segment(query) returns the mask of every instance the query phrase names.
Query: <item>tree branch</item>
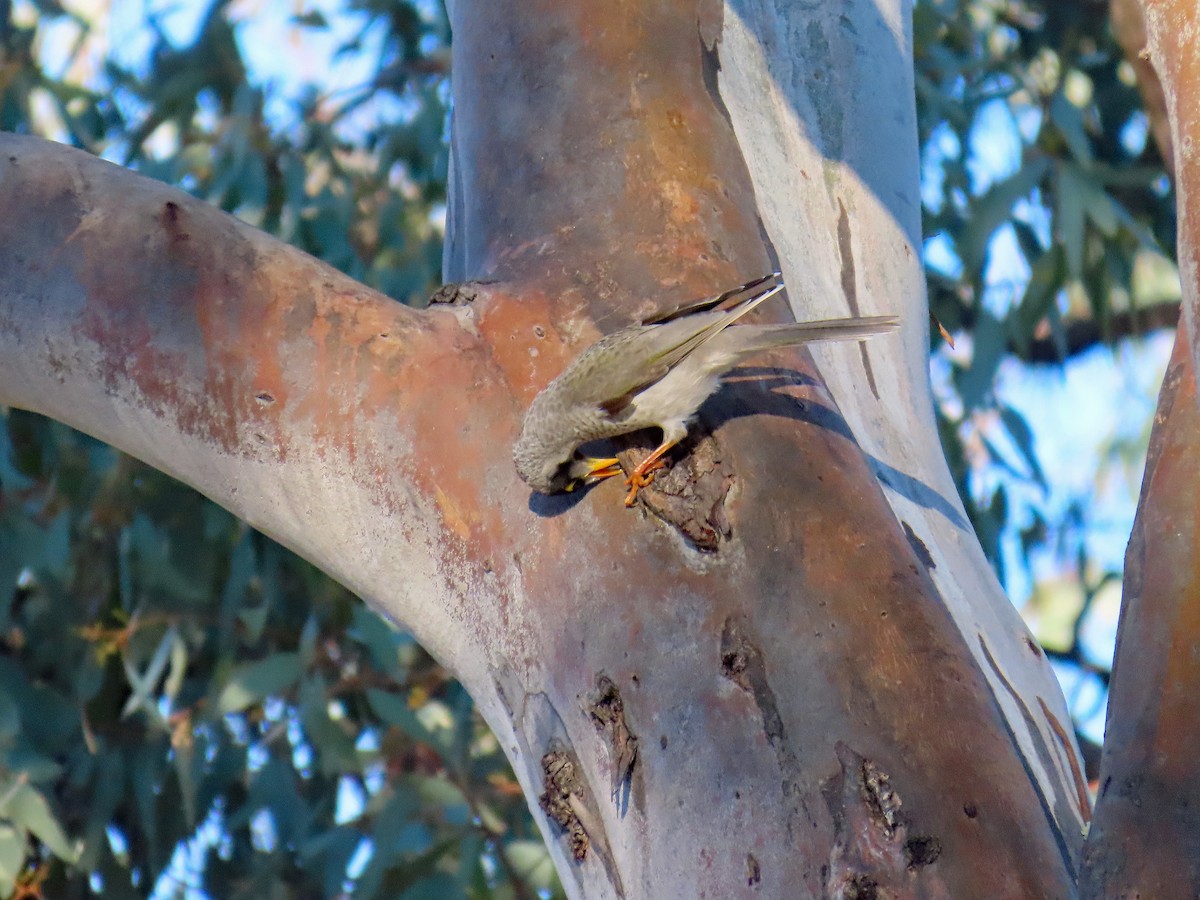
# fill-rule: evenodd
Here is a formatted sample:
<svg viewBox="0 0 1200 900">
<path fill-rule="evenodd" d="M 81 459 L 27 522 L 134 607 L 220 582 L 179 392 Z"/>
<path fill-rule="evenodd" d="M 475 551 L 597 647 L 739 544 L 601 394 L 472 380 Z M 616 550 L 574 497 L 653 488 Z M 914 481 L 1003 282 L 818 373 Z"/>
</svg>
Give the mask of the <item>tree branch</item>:
<svg viewBox="0 0 1200 900">
<path fill-rule="evenodd" d="M 1155 68 L 1170 121 L 1173 169 L 1176 180 L 1183 318 L 1160 394 L 1133 532 L 1126 556 L 1124 588 L 1095 818 L 1087 839 L 1080 883 L 1081 897 L 1171 896 L 1193 891 L 1200 882 L 1200 858 L 1196 854 L 1195 835 L 1200 832 L 1200 789 L 1195 778 L 1195 748 L 1200 739 L 1200 662 L 1195 651 L 1200 639 L 1200 580 L 1195 563 L 1200 553 L 1200 492 L 1195 461 L 1200 451 L 1200 414 L 1196 380 L 1196 334 L 1200 288 L 1197 243 L 1200 238 L 1200 109 L 1194 100 L 1200 90 L 1200 49 L 1193 37 L 1200 26 L 1200 10 L 1188 0 L 1147 0 L 1143 5 L 1147 53 Z M 1151 89 L 1146 105 L 1154 107 L 1158 95 Z"/>
<path fill-rule="evenodd" d="M 1063 348 L 1052 337 L 1038 337 L 1031 341 L 1026 352 L 1019 352 L 1010 346 L 1010 352 L 1027 363 L 1054 364 L 1063 362 L 1062 348 L 1066 351 L 1065 358 L 1072 358 L 1102 344 L 1107 345 L 1129 337 L 1144 337 L 1158 330 L 1177 327 L 1181 304 L 1176 301 L 1156 304 L 1142 308 L 1111 313 L 1107 322 L 1102 323 L 1094 319 L 1071 319 L 1064 327 Z"/>
<path fill-rule="evenodd" d="M 438 506 L 431 483 L 441 469 L 454 470 L 468 446 L 459 430 L 467 391 L 486 396 L 506 429 L 518 410 L 510 395 L 480 387 L 484 375 L 468 362 L 478 341 L 452 311 L 415 312 L 347 278 L 329 267 L 172 188 L 60 145 L 4 133 L 0 142 L 0 401 L 54 417 L 110 443 L 187 482 L 366 597 L 386 598 L 388 614 L 405 622 L 435 654 L 456 655 L 455 636 L 432 597 L 445 596 L 444 576 L 415 536 L 437 541 L 446 526 L 429 513 Z M 428 434 L 439 434 L 436 451 L 420 442 Z M 413 535 L 410 541 L 388 539 L 397 532 Z"/>
<path fill-rule="evenodd" d="M 1010 340 L 1006 351 L 1023 362 L 1037 364 L 1059 364 L 1101 345 L 1109 345 L 1126 338 L 1147 336 L 1160 329 L 1175 328 L 1178 324 L 1181 306 L 1180 301 L 1169 301 L 1138 308 L 1111 313 L 1106 323 L 1092 318 L 1070 318 L 1065 323 L 1061 345 L 1056 337 L 1037 335 L 1023 347 Z M 969 329 L 975 325 L 977 318 L 974 309 L 963 308 L 960 320 L 962 327 Z"/>
<path fill-rule="evenodd" d="M 1200 860 L 1195 853 L 1194 836 L 1200 833 L 1200 794 L 1194 772 L 1200 713 L 1200 664 L 1195 651 L 1200 642 L 1200 582 L 1196 568 L 1200 496 L 1195 461 L 1200 451 L 1200 412 L 1186 336 L 1180 332 L 1161 392 L 1133 534 L 1127 551 L 1123 601 L 1109 697 L 1109 709 L 1095 817 L 1086 844 L 1080 896 L 1174 896 L 1181 885 L 1200 885 Z"/>
</svg>

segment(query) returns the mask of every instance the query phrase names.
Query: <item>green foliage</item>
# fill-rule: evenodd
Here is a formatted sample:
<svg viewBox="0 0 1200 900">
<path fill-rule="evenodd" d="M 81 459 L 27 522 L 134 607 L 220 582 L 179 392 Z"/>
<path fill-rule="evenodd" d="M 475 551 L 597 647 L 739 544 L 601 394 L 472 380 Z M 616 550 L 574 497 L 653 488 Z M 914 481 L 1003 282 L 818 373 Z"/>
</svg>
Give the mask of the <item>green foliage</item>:
<svg viewBox="0 0 1200 900">
<path fill-rule="evenodd" d="M 1133 72 L 1109 31 L 1107 4 L 1093 0 L 922 0 L 914 10 L 919 127 L 923 151 L 924 228 L 942 261 L 929 270 L 931 312 L 948 330 L 968 333 L 965 348 L 939 353 L 950 375 L 939 409 L 954 427 L 942 429 L 949 457 L 967 460 L 959 487 L 988 556 L 1001 569 L 999 538 L 1008 520 L 1008 500 L 995 478 L 985 485 L 978 473 L 999 466 L 1005 479 L 1045 485 L 1028 426 L 991 391 L 1001 362 L 1009 356 L 1038 363 L 1070 356 L 1137 332 L 1139 303 L 1178 301 L 1177 286 L 1163 294 L 1156 280 L 1174 253 L 1174 198 L 1147 126 Z M 1017 447 L 1025 466 L 1018 472 L 994 446 L 997 438 Z M 1006 138 L 1014 144 L 1008 159 L 996 159 L 995 146 Z M 998 241 L 1006 237 L 1003 265 L 996 266 Z"/>
<path fill-rule="evenodd" d="M 527 848 L 538 838 L 499 746 L 473 712 L 467 694 L 408 638 L 380 621 L 352 596 L 304 563 L 174 481 L 58 424 L 13 411 L 7 419 L 23 488 L 4 491 L 3 558 L 25 561 L 13 581 L 21 585 L 0 614 L 0 877 L 11 881 L 39 858 L 52 859 L 63 889 L 97 871 L 111 890 L 186 874 L 170 861 L 180 842 L 189 840 L 203 867 L 202 881 L 212 896 L 243 896 L 265 884 L 285 883 L 290 896 L 336 896 L 347 879 L 346 866 L 365 840 L 376 848 L 354 885 L 355 896 L 392 896 L 457 886 L 441 896 L 499 897 L 529 895 L 523 867 L 545 880 Z M 361 810 L 346 822 L 337 820 L 338 791 L 348 786 L 362 797 Z M 516 846 L 522 869 L 508 863 L 508 846 Z"/>
</svg>

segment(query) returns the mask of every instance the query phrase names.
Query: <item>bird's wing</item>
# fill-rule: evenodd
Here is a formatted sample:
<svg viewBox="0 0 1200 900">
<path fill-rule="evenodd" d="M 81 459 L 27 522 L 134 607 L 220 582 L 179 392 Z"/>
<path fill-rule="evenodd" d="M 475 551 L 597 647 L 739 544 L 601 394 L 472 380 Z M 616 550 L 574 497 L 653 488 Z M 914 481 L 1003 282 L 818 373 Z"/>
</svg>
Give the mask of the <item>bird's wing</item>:
<svg viewBox="0 0 1200 900">
<path fill-rule="evenodd" d="M 654 362 L 670 368 L 760 304 L 781 291 L 785 285 L 778 284 L 728 309 L 699 312 L 655 326 L 648 326 L 653 330 L 646 341 L 653 344 L 658 353 L 652 357 Z"/>
<path fill-rule="evenodd" d="M 638 393 L 667 374 L 670 366 L 656 360 L 658 353 L 657 343 L 646 340 L 647 333 L 660 326 L 636 326 L 607 336 L 587 350 L 572 367 L 573 394 L 578 401 L 600 408 L 610 417 L 616 417 Z"/>
<path fill-rule="evenodd" d="M 694 313 L 710 309 L 731 298 L 767 283 L 781 279 L 781 273 L 776 271 L 718 294 L 698 300 L 677 308 L 654 316 L 642 321 L 643 325 L 667 323 Z"/>
<path fill-rule="evenodd" d="M 575 365 L 574 383 L 584 388 L 588 400 L 612 418 L 619 417 L 636 395 L 661 379 L 681 360 L 759 304 L 783 289 L 777 285 L 729 309 L 697 312 L 659 324 L 629 328 L 605 337 L 582 355 Z"/>
</svg>

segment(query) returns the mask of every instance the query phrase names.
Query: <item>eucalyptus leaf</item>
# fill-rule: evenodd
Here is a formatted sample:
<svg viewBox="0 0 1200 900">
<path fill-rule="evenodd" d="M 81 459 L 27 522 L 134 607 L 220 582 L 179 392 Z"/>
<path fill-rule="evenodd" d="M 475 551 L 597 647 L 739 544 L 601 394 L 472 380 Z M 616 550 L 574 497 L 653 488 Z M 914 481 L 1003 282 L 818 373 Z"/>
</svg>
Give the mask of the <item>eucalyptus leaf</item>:
<svg viewBox="0 0 1200 900">
<path fill-rule="evenodd" d="M 1056 245 L 1033 260 L 1030 278 L 1019 304 L 1011 315 L 1009 333 L 1013 341 L 1022 353 L 1027 353 L 1038 326 L 1049 313 L 1065 283 L 1065 263 L 1061 247 Z"/>
<path fill-rule="evenodd" d="M 58 858 L 69 863 L 74 861 L 78 855 L 77 849 L 72 845 L 58 820 L 43 795 L 30 784 L 19 781 L 0 785 L 0 817 L 8 820 L 18 827 L 29 830 Z"/>
<path fill-rule="evenodd" d="M 981 406 L 991 391 L 997 369 L 1005 354 L 1006 348 L 1006 330 L 1002 322 L 984 310 L 978 318 L 973 336 L 973 353 L 969 367 L 958 372 L 957 385 L 965 409 L 972 410 Z"/>
<path fill-rule="evenodd" d="M 260 702 L 268 696 L 279 694 L 292 687 L 303 672 L 299 653 L 281 651 L 258 662 L 241 667 L 226 683 L 220 693 L 217 703 L 218 710 L 222 714 L 240 711 Z"/>
<path fill-rule="evenodd" d="M 26 838 L 24 833 L 11 825 L 0 823 L 0 896 L 8 897 L 12 895 L 15 882 L 23 867 L 26 856 Z"/>
<path fill-rule="evenodd" d="M 1055 222 L 1057 233 L 1064 249 L 1068 274 L 1074 278 L 1081 278 L 1084 269 L 1085 207 L 1084 187 L 1074 168 L 1068 164 L 1063 164 L 1058 167 L 1057 190 L 1057 204 Z"/>
<path fill-rule="evenodd" d="M 1080 164 L 1089 165 L 1094 161 L 1090 140 L 1085 129 L 1082 111 L 1077 107 L 1060 91 L 1054 94 L 1050 101 L 1049 110 L 1051 118 L 1065 141 L 1074 159 Z"/>
</svg>

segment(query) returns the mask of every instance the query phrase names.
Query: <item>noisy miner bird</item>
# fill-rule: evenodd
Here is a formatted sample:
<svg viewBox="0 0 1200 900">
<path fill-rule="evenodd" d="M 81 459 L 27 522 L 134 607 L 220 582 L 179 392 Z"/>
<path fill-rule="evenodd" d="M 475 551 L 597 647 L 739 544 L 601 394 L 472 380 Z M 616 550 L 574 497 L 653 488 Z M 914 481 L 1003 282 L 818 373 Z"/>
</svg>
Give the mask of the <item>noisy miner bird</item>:
<svg viewBox="0 0 1200 900">
<path fill-rule="evenodd" d="M 664 466 L 661 457 L 688 434 L 688 424 L 703 403 L 718 387 L 722 376 L 749 357 L 766 350 L 817 341 L 858 339 L 893 330 L 899 322 L 895 316 L 873 316 L 786 324 L 729 326 L 784 288 L 780 274 L 776 272 L 644 323 L 609 334 L 582 352 L 566 369 L 535 397 L 524 418 L 522 431 L 513 451 L 518 475 L 534 490 L 544 493 L 565 492 L 621 473 L 617 458 L 595 458 L 580 454 L 576 449 L 587 442 L 653 427 L 662 428 L 662 443 L 634 469 L 626 482 L 630 489 L 625 504 L 632 507 L 639 490 L 652 482 L 655 470 Z M 716 308 L 724 301 L 773 281 L 779 282 L 725 309 Z"/>
</svg>

